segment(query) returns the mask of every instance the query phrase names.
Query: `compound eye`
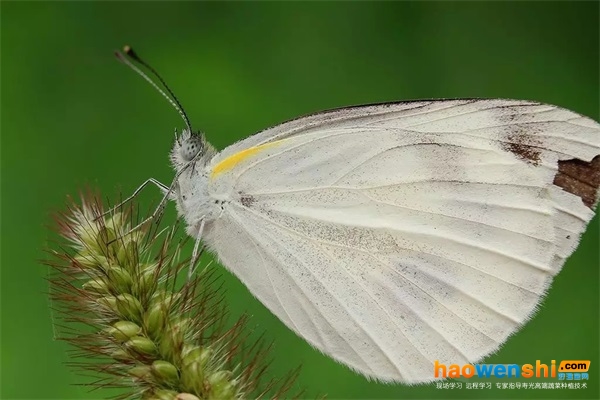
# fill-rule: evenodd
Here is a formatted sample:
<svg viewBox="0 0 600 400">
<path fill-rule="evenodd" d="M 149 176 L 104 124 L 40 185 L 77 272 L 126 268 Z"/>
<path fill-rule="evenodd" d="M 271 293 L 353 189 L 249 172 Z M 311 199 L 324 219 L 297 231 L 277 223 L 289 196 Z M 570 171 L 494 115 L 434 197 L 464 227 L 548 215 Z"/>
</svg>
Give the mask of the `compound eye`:
<svg viewBox="0 0 600 400">
<path fill-rule="evenodd" d="M 191 161 L 203 148 L 201 140 L 195 137 L 191 137 L 183 142 L 182 147 L 181 145 L 180 153 L 182 157 L 185 161 Z"/>
</svg>

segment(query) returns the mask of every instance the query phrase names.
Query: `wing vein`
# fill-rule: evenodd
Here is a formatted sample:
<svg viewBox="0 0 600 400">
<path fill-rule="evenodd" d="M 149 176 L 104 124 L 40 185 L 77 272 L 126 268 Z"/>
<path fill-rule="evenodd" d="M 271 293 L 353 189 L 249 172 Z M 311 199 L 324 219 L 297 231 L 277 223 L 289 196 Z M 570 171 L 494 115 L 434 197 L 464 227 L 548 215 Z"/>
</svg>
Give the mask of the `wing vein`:
<svg viewBox="0 0 600 400">
<path fill-rule="evenodd" d="M 329 245 L 348 249 L 348 250 L 362 253 L 379 262 L 383 262 L 367 251 L 359 248 L 353 248 L 338 243 L 325 241 L 313 238 L 292 229 L 276 222 L 262 214 L 250 209 L 245 209 L 241 204 L 233 203 L 238 207 L 250 212 L 263 219 L 295 235 L 306 239 L 313 242 L 320 242 Z M 458 315 L 452 310 L 449 309 L 438 300 L 429 295 L 426 291 L 399 272 L 391 268 L 397 274 L 406 281 L 410 282 L 412 284 L 434 300 L 436 302 L 442 306 L 479 332 L 492 340 L 495 340 L 475 327 Z M 418 252 L 425 254 L 431 254 L 426 252 L 407 249 L 408 250 Z M 481 303 L 484 307 L 490 307 L 485 304 Z M 494 277 L 505 282 L 502 278 Z M 441 333 L 440 335 L 446 339 Z M 440 256 L 432 255 L 438 257 Z M 513 285 L 518 287 L 517 285 Z M 492 309 L 492 311 L 496 311 Z"/>
<path fill-rule="evenodd" d="M 348 308 L 345 302 L 341 301 L 335 293 L 331 291 L 327 285 L 321 284 L 321 285 L 337 302 L 349 314 L 360 329 L 366 334 L 376 347 L 380 349 L 382 353 L 389 362 L 402 377 L 403 374 L 397 364 L 389 357 L 387 352 L 377 339 L 372 336 L 361 320 L 357 318 L 350 308 Z M 304 265 L 306 270 L 319 282 L 321 282 L 312 270 L 301 257 L 294 253 L 290 252 L 291 255 Z M 400 328 L 400 331 L 413 346 L 423 357 L 427 362 L 431 362 L 412 342 L 404 333 Z M 382 310 L 389 316 L 386 310 L 374 299 L 369 291 L 367 291 L 368 294 Z M 303 236 L 288 228 L 282 227 L 283 229 L 296 236 Z M 251 210 L 245 209 L 234 203 L 238 207 L 245 211 L 250 211 L 256 215 L 261 216 L 260 214 L 256 213 Z M 337 262 L 328 252 L 324 251 L 334 262 Z M 350 277 L 355 280 L 353 276 L 349 274 L 346 268 L 342 268 Z M 304 292 L 300 285 L 292 278 L 297 286 Z M 358 353 L 356 354 L 364 361 L 366 361 Z M 304 238 L 310 241 L 314 241 L 307 237 Z M 323 313 L 320 314 L 327 320 L 327 319 Z M 270 240 L 274 240 L 272 236 Z M 390 318 L 396 325 L 392 318 Z M 277 223 L 276 226 L 280 226 Z"/>
<path fill-rule="evenodd" d="M 299 332 L 299 330 L 296 324 L 291 316 L 287 310 L 279 295 L 278 291 L 271 277 L 265 262 L 264 257 L 253 237 L 250 235 L 249 231 L 239 218 L 235 213 L 230 213 L 238 225 L 243 228 L 247 235 L 250 239 L 257 252 L 261 258 L 261 263 L 264 270 L 268 278 L 274 293 L 277 299 L 283 310 L 288 317 L 295 330 Z"/>
<path fill-rule="evenodd" d="M 433 123 L 441 121 L 452 118 L 461 117 L 468 115 L 491 110 L 495 109 L 498 106 L 493 106 L 485 108 L 480 108 L 462 113 L 459 113 L 451 115 L 436 119 L 429 120 L 419 123 L 410 125 L 406 125 L 401 128 L 411 128 L 417 126 Z M 477 100 L 473 101 L 454 105 L 454 107 L 473 104 L 479 101 Z M 431 112 L 435 114 L 435 111 Z"/>
<path fill-rule="evenodd" d="M 358 187 L 348 186 L 318 186 L 295 189 L 270 191 L 254 192 L 248 192 L 249 195 L 255 196 L 279 194 L 286 194 L 329 189 L 352 190 L 368 190 L 394 187 L 408 184 L 437 182 L 444 183 L 454 183 L 484 185 L 492 185 L 537 188 L 540 186 L 536 185 L 528 185 L 520 183 L 495 183 L 479 182 L 455 180 L 441 179 L 421 179 L 419 180 L 414 180 L 397 183 L 386 184 L 382 185 Z M 534 209 L 508 206 L 505 207 L 529 211 L 538 212 L 540 211 Z"/>
<path fill-rule="evenodd" d="M 346 342 L 348 346 L 363 362 L 366 368 L 373 372 L 368 363 L 358 352 L 356 352 L 347 339 L 340 335 L 341 338 Z M 232 215 L 244 229 L 247 234 L 254 242 L 254 238 L 250 235 L 249 231 L 246 227 L 240 220 L 239 216 L 230 207 L 229 209 L 230 215 Z M 281 301 L 271 280 L 271 284 L 278 300 L 284 310 L 290 319 L 294 326 L 296 332 L 301 332 L 297 327 Z M 307 299 L 309 299 L 303 287 L 292 277 L 292 281 L 296 287 L 300 290 Z M 330 320 L 317 308 L 315 308 L 329 325 L 333 327 Z M 365 331 L 365 332 L 373 342 L 377 346 L 379 347 L 377 342 Z M 342 302 L 341 302 L 332 294 L 332 295 L 339 302 L 341 306 L 345 308 Z M 268 271 L 268 267 L 264 266 L 265 271 Z M 364 327 L 359 325 L 363 330 L 364 332 Z M 239 206 L 242 210 L 246 210 L 240 206 Z M 314 275 L 312 271 L 308 270 Z M 325 287 L 326 291 L 329 289 Z M 231 203 L 233 204 L 238 205 L 235 203 Z"/>
<path fill-rule="evenodd" d="M 413 211 L 427 213 L 432 215 L 436 215 L 461 221 L 466 221 L 504 231 L 518 234 L 549 243 L 548 241 L 525 233 L 514 231 L 509 229 L 483 223 L 483 222 L 471 220 L 465 218 L 457 217 L 431 211 L 414 209 L 409 207 L 393 203 L 377 200 L 365 193 L 360 193 L 366 198 L 376 203 Z M 430 233 L 428 234 L 430 235 L 458 243 L 496 253 L 530 265 L 541 270 L 546 271 L 544 268 L 540 268 L 531 262 L 514 257 L 511 256 L 496 249 L 483 247 L 484 246 L 476 246 L 475 244 L 464 241 L 459 241 L 455 239 L 441 235 L 434 235 Z"/>
</svg>

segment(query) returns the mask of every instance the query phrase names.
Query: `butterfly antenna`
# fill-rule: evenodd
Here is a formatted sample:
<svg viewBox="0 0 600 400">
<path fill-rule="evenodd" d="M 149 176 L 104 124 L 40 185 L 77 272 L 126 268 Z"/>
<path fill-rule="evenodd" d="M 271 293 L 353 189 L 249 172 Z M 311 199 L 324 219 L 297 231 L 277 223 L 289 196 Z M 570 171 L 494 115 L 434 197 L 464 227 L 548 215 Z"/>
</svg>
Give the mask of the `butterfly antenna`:
<svg viewBox="0 0 600 400">
<path fill-rule="evenodd" d="M 115 51 L 115 55 L 118 60 L 122 62 L 143 78 L 153 86 L 163 97 L 167 99 L 180 115 L 184 121 L 191 134 L 192 130 L 190 121 L 181 104 L 177 98 L 159 74 L 148 64 L 141 59 L 133 50 L 130 46 L 124 46 L 123 51 L 126 55 L 150 71 L 158 80 L 163 86 L 167 92 L 162 89 L 144 72 L 123 55 L 120 51 Z"/>
</svg>

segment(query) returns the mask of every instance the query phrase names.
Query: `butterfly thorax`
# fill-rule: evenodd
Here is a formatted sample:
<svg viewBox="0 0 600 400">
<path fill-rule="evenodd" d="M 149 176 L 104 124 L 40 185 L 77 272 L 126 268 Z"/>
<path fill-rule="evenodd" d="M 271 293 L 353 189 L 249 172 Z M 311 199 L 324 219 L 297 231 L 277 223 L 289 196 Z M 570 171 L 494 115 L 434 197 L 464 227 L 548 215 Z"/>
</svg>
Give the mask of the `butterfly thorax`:
<svg viewBox="0 0 600 400">
<path fill-rule="evenodd" d="M 208 174 L 204 167 L 200 169 L 190 169 L 182 173 L 178 180 L 178 184 L 176 188 L 176 201 L 178 213 L 185 220 L 187 227 L 187 231 L 190 236 L 196 237 L 200 222 L 203 218 L 208 224 L 217 219 L 221 211 L 220 206 L 209 196 L 208 189 Z"/>
<path fill-rule="evenodd" d="M 185 219 L 188 234 L 194 237 L 198 235 L 199 222 L 204 219 L 208 225 L 220 215 L 221 207 L 209 196 L 208 189 L 209 172 L 207 167 L 210 161 L 216 153 L 215 148 L 206 141 L 202 134 L 194 133 L 184 130 L 181 136 L 175 142 L 170 155 L 172 165 L 179 175 L 175 189 L 175 199 L 179 215 Z"/>
</svg>

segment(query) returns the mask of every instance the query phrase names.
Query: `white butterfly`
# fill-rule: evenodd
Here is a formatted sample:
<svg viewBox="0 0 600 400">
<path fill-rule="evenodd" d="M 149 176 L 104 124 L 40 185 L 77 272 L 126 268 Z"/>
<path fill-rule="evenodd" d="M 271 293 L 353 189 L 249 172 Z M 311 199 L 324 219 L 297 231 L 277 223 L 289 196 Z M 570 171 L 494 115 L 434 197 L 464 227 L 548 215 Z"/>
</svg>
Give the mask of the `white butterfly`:
<svg viewBox="0 0 600 400">
<path fill-rule="evenodd" d="M 471 99 L 411 101 L 344 108 L 302 117 L 262 131 L 217 153 L 204 137 L 187 127 L 177 139 L 169 157 L 177 173 L 172 194 L 163 184 L 163 191 L 174 199 L 191 235 L 201 241 L 287 326 L 319 350 L 364 375 L 380 380 L 413 383 L 434 380 L 433 361 L 448 364 L 474 363 L 492 353 L 531 318 L 555 276 L 576 247 L 598 201 L 600 182 L 600 125 L 593 120 L 555 106 L 528 101 Z"/>
</svg>

